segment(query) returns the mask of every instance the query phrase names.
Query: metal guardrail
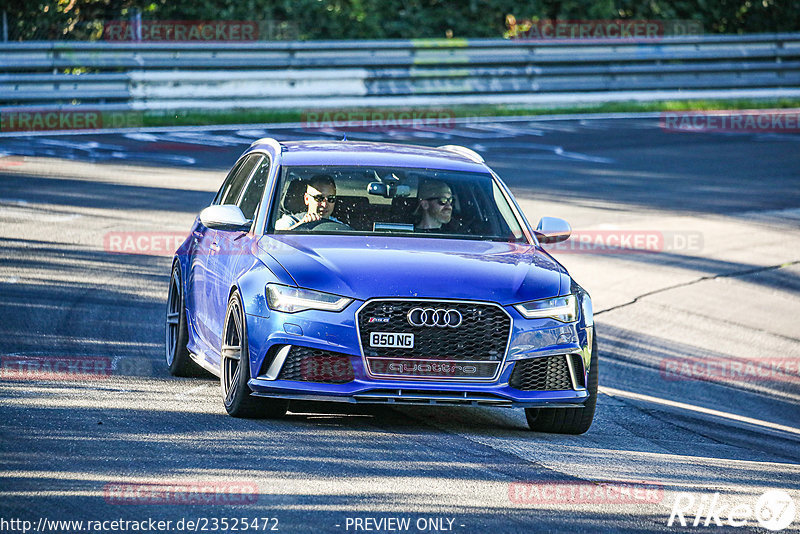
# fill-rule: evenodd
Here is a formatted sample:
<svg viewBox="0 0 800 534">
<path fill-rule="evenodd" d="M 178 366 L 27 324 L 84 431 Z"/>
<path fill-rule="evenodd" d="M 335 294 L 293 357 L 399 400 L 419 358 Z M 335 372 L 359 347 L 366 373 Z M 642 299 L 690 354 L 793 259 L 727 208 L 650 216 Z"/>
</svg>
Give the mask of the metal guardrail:
<svg viewBox="0 0 800 534">
<path fill-rule="evenodd" d="M 650 96 L 738 95 L 743 91 L 766 95 L 796 91 L 800 96 L 800 33 L 739 36 L 674 37 L 655 40 L 602 40 L 540 41 L 477 39 L 374 41 L 191 43 L 48 42 L 0 44 L 0 108 L 9 109 L 43 106 L 58 107 L 88 106 L 97 109 L 272 108 L 286 107 L 315 108 L 350 106 L 409 105 L 458 103 L 525 102 L 532 99 L 603 100 L 605 94 L 645 100 Z"/>
</svg>

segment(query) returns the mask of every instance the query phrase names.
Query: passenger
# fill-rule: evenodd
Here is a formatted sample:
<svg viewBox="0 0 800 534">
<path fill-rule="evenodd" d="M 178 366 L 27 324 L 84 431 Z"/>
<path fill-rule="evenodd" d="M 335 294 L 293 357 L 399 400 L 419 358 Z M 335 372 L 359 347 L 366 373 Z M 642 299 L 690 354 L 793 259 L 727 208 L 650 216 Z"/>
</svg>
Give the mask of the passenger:
<svg viewBox="0 0 800 534">
<path fill-rule="evenodd" d="M 307 211 L 294 214 L 286 214 L 276 221 L 274 230 L 293 230 L 304 224 L 325 219 L 335 222 L 342 223 L 337 219 L 331 216 L 334 210 L 336 201 L 336 186 L 332 176 L 320 174 L 314 176 L 309 180 L 304 197 L 304 201 L 307 207 Z"/>
<path fill-rule="evenodd" d="M 450 187 L 444 182 L 436 180 L 428 180 L 421 183 L 418 189 L 418 197 L 419 201 L 418 210 L 418 221 L 414 228 L 417 230 L 430 230 L 449 231 L 448 225 L 451 221 L 453 213 L 453 206 L 454 198 Z"/>
</svg>

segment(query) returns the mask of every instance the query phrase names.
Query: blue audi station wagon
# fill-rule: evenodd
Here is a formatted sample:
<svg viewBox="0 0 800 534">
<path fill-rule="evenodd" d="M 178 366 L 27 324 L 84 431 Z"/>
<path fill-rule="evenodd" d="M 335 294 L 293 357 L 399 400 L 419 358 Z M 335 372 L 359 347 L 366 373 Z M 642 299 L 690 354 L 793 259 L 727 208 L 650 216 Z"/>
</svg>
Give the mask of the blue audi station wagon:
<svg viewBox="0 0 800 534">
<path fill-rule="evenodd" d="M 255 141 L 232 168 L 212 203 L 199 214 L 189 235 L 174 255 L 166 314 L 166 360 L 172 375 L 195 376 L 201 368 L 219 377 L 225 410 L 234 417 L 281 417 L 292 400 L 390 404 L 488 406 L 524 409 L 531 430 L 577 434 L 588 431 L 594 417 L 598 379 L 598 358 L 590 297 L 540 245 L 569 239 L 571 229 L 564 220 L 544 216 L 533 230 L 503 181 L 475 151 L 455 145 L 433 147 L 345 141 L 278 141 L 268 138 Z"/>
</svg>

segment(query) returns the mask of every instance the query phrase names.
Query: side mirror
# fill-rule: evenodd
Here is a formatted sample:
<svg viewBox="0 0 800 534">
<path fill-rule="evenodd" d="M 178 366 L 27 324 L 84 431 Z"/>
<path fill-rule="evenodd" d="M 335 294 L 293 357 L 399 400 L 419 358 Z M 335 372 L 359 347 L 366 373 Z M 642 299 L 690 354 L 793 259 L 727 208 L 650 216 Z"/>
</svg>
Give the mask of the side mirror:
<svg viewBox="0 0 800 534">
<path fill-rule="evenodd" d="M 233 231 L 249 231 L 252 221 L 246 219 L 238 206 L 232 205 L 213 205 L 202 210 L 199 217 L 202 224 L 209 228 L 214 229 Z"/>
<path fill-rule="evenodd" d="M 571 234 L 571 227 L 568 222 L 560 218 L 548 217 L 542 217 L 537 225 L 536 232 L 538 240 L 543 244 L 550 243 L 557 243 L 567 240 Z"/>
</svg>

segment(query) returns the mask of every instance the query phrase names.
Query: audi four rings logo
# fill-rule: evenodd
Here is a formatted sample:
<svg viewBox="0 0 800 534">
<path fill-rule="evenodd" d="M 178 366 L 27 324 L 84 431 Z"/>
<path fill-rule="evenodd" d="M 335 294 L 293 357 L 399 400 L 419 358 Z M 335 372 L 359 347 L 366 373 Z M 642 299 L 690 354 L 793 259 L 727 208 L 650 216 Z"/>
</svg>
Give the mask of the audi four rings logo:
<svg viewBox="0 0 800 534">
<path fill-rule="evenodd" d="M 461 325 L 463 320 L 461 313 L 453 309 L 413 308 L 408 312 L 407 317 L 409 324 L 419 327 L 423 326 L 436 327 L 450 327 L 455 328 Z"/>
</svg>

